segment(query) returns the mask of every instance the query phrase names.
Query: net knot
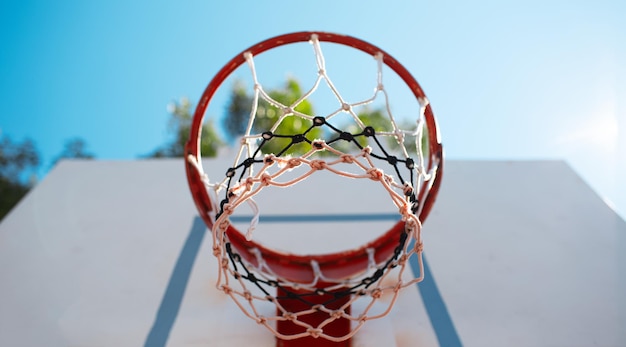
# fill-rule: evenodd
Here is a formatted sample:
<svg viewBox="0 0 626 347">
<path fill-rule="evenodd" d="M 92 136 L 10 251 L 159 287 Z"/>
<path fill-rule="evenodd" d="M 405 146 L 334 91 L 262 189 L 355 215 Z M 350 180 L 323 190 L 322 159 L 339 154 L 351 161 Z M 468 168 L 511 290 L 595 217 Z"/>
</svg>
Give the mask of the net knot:
<svg viewBox="0 0 626 347">
<path fill-rule="evenodd" d="M 262 186 L 268 186 L 272 181 L 272 176 L 267 173 L 265 173 L 261 175 L 260 182 Z"/>
<path fill-rule="evenodd" d="M 308 327 L 307 332 L 311 337 L 316 338 L 320 337 L 320 336 L 323 332 L 323 330 L 319 328 L 309 328 Z"/>
<path fill-rule="evenodd" d="M 416 242 L 414 248 L 417 253 L 421 253 L 423 250 L 423 244 L 420 240 L 420 242 Z"/>
<path fill-rule="evenodd" d="M 369 176 L 369 178 L 375 181 L 381 181 L 385 178 L 384 177 L 383 171 L 377 168 L 371 168 L 366 171 Z"/>
<path fill-rule="evenodd" d="M 405 196 L 411 196 L 413 193 L 413 188 L 409 182 L 405 182 L 403 189 L 403 194 L 404 192 Z"/>
<path fill-rule="evenodd" d="M 229 221 L 227 219 L 223 219 L 218 225 L 219 230 L 223 232 L 224 231 L 227 229 L 229 225 Z"/>
<path fill-rule="evenodd" d="M 399 207 L 399 214 L 406 217 L 408 215 L 409 215 L 412 210 L 411 209 L 411 204 L 405 203 L 400 206 Z"/>
<path fill-rule="evenodd" d="M 336 320 L 336 319 L 340 319 L 343 315 L 344 314 L 343 310 L 334 310 L 336 311 L 332 311 L 330 314 L 331 317 Z"/>
<path fill-rule="evenodd" d="M 244 298 L 248 301 L 249 301 L 249 302 L 253 300 L 253 296 L 252 295 L 249 291 L 245 291 L 243 294 Z"/>
<path fill-rule="evenodd" d="M 317 139 L 319 140 L 315 140 L 311 142 L 312 148 L 314 148 L 316 150 L 323 150 L 324 148 L 325 142 L 326 141 L 322 140 Z"/>
<path fill-rule="evenodd" d="M 286 165 L 288 169 L 294 168 L 300 165 L 301 165 L 301 159 L 297 158 L 291 158 L 287 160 L 287 165 Z"/>
<path fill-rule="evenodd" d="M 251 189 L 255 182 L 253 177 L 248 177 L 247 179 L 246 177 L 245 183 L 246 191 L 252 190 Z"/>
<path fill-rule="evenodd" d="M 311 168 L 317 170 L 321 170 L 325 169 L 327 165 L 326 161 L 322 160 L 312 160 L 309 165 L 310 165 Z"/>
<path fill-rule="evenodd" d="M 398 259 L 397 263 L 401 266 L 405 265 L 408 259 L 408 255 L 407 255 L 403 253 Z"/>
<path fill-rule="evenodd" d="M 220 291 L 221 289 L 225 294 L 229 295 L 231 294 L 233 290 L 229 286 L 225 285 L 223 285 L 220 287 Z"/>
<path fill-rule="evenodd" d="M 221 261 L 221 265 L 222 269 L 227 269 L 229 265 L 229 260 L 226 258 L 222 258 Z"/>
<path fill-rule="evenodd" d="M 326 123 L 326 121 L 325 117 L 317 116 L 313 118 L 313 125 L 316 126 L 320 126 Z"/>
<path fill-rule="evenodd" d="M 394 132 L 394 136 L 395 136 L 399 144 L 404 142 L 405 134 L 400 129 L 396 129 Z"/>
<path fill-rule="evenodd" d="M 296 321 L 297 319 L 297 315 L 291 312 L 284 312 L 282 316 L 287 320 L 292 321 Z"/>
<path fill-rule="evenodd" d="M 226 177 L 234 177 L 235 173 L 236 173 L 235 168 L 228 168 L 226 173 Z"/>
<path fill-rule="evenodd" d="M 266 131 L 262 133 L 262 138 L 265 140 L 271 140 L 273 137 L 274 136 L 272 132 L 270 131 Z"/>
<path fill-rule="evenodd" d="M 341 162 L 345 163 L 350 164 L 354 163 L 355 159 L 354 156 L 353 156 L 349 154 L 343 154 L 340 156 Z"/>
<path fill-rule="evenodd" d="M 227 215 L 232 215 L 234 211 L 234 209 L 232 205 L 228 203 L 223 205 L 223 212 Z M 229 223 L 225 220 L 220 224 L 227 223 Z M 227 226 L 228 225 L 224 226 L 220 225 L 220 227 L 222 227 L 225 229 Z"/>
<path fill-rule="evenodd" d="M 265 155 L 264 160 L 264 164 L 269 166 L 270 165 L 274 164 L 275 160 L 275 156 L 272 154 L 267 154 L 269 155 Z"/>
<path fill-rule="evenodd" d="M 215 244 L 212 248 L 212 252 L 215 257 L 218 257 L 221 253 L 221 247 L 220 247 L 216 245 Z"/>
<path fill-rule="evenodd" d="M 382 297 L 383 293 L 383 291 L 379 288 L 375 288 L 371 293 L 371 297 L 373 297 L 375 299 L 380 299 Z"/>
</svg>

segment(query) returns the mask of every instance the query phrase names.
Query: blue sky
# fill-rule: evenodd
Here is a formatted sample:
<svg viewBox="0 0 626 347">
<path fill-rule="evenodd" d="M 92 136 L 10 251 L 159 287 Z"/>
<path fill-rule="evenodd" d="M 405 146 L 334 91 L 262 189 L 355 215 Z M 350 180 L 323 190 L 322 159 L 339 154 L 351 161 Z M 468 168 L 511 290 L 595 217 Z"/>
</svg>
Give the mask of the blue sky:
<svg viewBox="0 0 626 347">
<path fill-rule="evenodd" d="M 79 136 L 87 141 L 89 150 L 101 159 L 134 159 L 151 151 L 167 140 L 167 103 L 185 95 L 195 102 L 216 71 L 230 58 L 252 44 L 275 35 L 302 30 L 323 30 L 352 35 L 373 43 L 391 53 L 411 71 L 427 93 L 439 120 L 448 159 L 565 159 L 601 196 L 615 204 L 622 216 L 626 216 L 626 62 L 626 6 L 624 1 L 391 1 L 387 3 L 367 1 L 265 2 L 186 1 L 172 2 L 108 1 L 0 1 L 0 95 L 2 107 L 0 130 L 14 140 L 34 139 L 44 161 L 42 179 L 52 160 L 62 149 L 66 139 Z"/>
</svg>

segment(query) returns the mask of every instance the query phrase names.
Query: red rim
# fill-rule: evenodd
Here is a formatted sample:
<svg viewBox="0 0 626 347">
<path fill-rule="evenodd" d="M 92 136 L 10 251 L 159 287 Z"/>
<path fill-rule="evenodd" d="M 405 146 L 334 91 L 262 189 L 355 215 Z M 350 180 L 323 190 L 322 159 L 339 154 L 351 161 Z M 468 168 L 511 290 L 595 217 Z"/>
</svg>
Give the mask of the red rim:
<svg viewBox="0 0 626 347">
<path fill-rule="evenodd" d="M 231 226 L 227 229 L 227 234 L 234 249 L 245 259 L 253 265 L 257 265 L 256 255 L 251 252 L 252 249 L 258 249 L 267 265 L 277 274 L 293 282 L 307 283 L 313 280 L 314 274 L 310 265 L 312 261 L 317 261 L 323 274 L 330 278 L 340 278 L 352 276 L 367 269 L 368 261 L 367 248 L 374 248 L 377 263 L 389 258 L 399 243 L 400 237 L 404 230 L 404 222 L 400 221 L 389 230 L 374 240 L 358 248 L 335 253 L 307 255 L 289 254 L 277 251 L 252 241 L 246 241 L 242 233 Z M 198 158 L 200 154 L 200 133 L 205 112 L 213 96 L 225 79 L 241 65 L 245 63 L 244 53 L 248 52 L 255 56 L 270 49 L 289 44 L 308 41 L 316 34 L 320 42 L 330 42 L 352 47 L 373 56 L 379 53 L 383 53 L 383 62 L 398 74 L 417 98 L 424 98 L 425 94 L 418 83 L 408 71 L 389 54 L 375 46 L 353 37 L 323 32 L 298 32 L 274 37 L 259 43 L 243 51 L 228 62 L 216 75 L 206 88 L 197 106 L 192 123 L 190 138 L 186 145 L 186 157 L 191 156 Z M 443 173 L 443 152 L 436 120 L 429 104 L 425 110 L 425 121 L 429 136 L 429 151 L 431 158 L 427 169 L 430 170 L 434 163 L 438 163 L 438 169 L 430 190 L 424 185 L 417 196 L 423 205 L 419 218 L 423 222 L 427 217 L 437 196 Z M 212 228 L 214 222 L 209 214 L 212 210 L 212 203 L 199 174 L 193 165 L 187 161 L 186 170 L 189 186 L 195 203 L 201 216 L 208 227 Z"/>
</svg>

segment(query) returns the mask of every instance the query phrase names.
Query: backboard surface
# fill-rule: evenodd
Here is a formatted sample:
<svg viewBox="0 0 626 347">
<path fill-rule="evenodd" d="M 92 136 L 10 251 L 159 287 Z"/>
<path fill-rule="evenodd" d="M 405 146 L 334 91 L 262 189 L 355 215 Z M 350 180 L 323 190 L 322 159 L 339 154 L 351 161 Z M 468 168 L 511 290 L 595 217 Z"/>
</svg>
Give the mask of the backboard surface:
<svg viewBox="0 0 626 347">
<path fill-rule="evenodd" d="M 0 346 L 236 346 L 240 345 L 275 346 L 273 334 L 244 316 L 231 301 L 214 287 L 217 271 L 216 261 L 211 254 L 210 233 L 198 217 L 186 183 L 182 160 L 147 160 L 130 162 L 86 161 L 62 161 L 0 224 Z M 353 346 L 428 346 L 447 345 L 484 346 L 613 346 L 626 344 L 626 280 L 626 224 L 562 161 L 458 161 L 448 160 L 440 195 L 424 227 L 426 280 L 404 291 L 389 317 L 368 322 L 355 338 Z M 294 191 L 278 191 L 269 193 L 261 215 L 275 218 L 255 235 L 274 246 L 297 252 L 302 245 L 317 250 L 354 247 L 359 240 L 382 232 L 394 223 L 394 209 L 383 197 L 352 204 L 378 193 L 360 185 L 321 176 L 320 183 L 298 186 L 300 200 L 293 200 Z M 221 178 L 230 163 L 222 159 L 203 160 L 210 177 Z M 289 223 L 297 225 L 297 239 L 277 231 Z M 313 200 L 321 186 L 325 188 L 323 203 Z M 327 198 L 336 191 L 345 192 L 338 198 Z"/>
</svg>

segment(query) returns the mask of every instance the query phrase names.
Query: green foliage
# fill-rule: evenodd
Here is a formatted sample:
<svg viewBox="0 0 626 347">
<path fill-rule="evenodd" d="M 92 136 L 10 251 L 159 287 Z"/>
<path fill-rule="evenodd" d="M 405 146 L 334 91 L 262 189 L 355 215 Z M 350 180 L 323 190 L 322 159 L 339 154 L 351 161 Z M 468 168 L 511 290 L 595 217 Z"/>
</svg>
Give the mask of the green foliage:
<svg viewBox="0 0 626 347">
<path fill-rule="evenodd" d="M 357 114 L 358 117 L 365 125 L 373 127 L 376 132 L 389 132 L 393 131 L 393 127 L 388 117 L 383 113 L 384 111 L 380 109 L 376 109 L 372 110 L 368 108 L 366 108 Z"/>
<path fill-rule="evenodd" d="M 366 108 L 364 111 L 358 114 L 359 119 L 365 124 L 374 127 L 375 131 L 380 132 L 393 132 L 393 126 L 389 118 L 385 115 L 383 110 L 379 109 L 371 110 Z M 410 136 L 405 136 L 404 145 L 409 155 L 412 156 L 417 153 L 417 144 L 414 137 Z M 385 143 L 388 149 L 396 151 L 400 147 L 396 138 L 392 136 L 387 136 Z M 403 120 L 398 125 L 400 129 L 416 129 L 416 124 Z M 428 138 L 426 133 L 420 138 L 422 150 L 427 149 L 428 143 Z M 360 139 L 359 141 L 363 146 L 364 139 Z"/>
<path fill-rule="evenodd" d="M 310 145 L 306 142 L 291 145 L 292 140 L 288 135 L 304 134 L 309 141 L 319 138 L 333 139 L 339 135 L 323 127 L 315 127 L 311 129 L 312 122 L 297 116 L 291 115 L 284 118 L 273 132 L 275 137 L 265 143 L 261 149 L 263 153 L 271 153 L 285 155 L 293 154 L 298 155 L 305 153 L 310 149 Z M 235 82 L 224 120 L 224 126 L 231 139 L 237 138 L 245 133 L 253 101 L 252 96 L 248 95 L 244 86 L 241 82 Z M 283 114 L 282 108 L 278 105 L 274 105 L 260 98 L 252 132 L 257 134 L 270 131 Z M 384 109 L 377 108 L 373 109 L 365 107 L 356 116 L 367 126 L 371 126 L 378 132 L 393 132 L 393 126 Z M 303 95 L 299 83 L 294 79 L 288 79 L 283 88 L 270 90 L 267 94 L 278 103 L 285 106 L 291 106 Z M 357 134 L 363 131 L 350 117 L 343 117 L 339 124 L 333 124 L 342 130 L 353 134 Z M 295 111 L 311 116 L 315 116 L 313 106 L 310 101 L 304 100 L 296 106 Z M 359 148 L 355 144 L 341 140 L 333 143 L 333 147 L 343 152 L 353 152 Z M 387 148 L 393 151 L 400 148 L 395 136 L 378 137 Z M 407 137 L 404 144 L 410 153 L 416 153 L 415 138 Z M 364 136 L 354 137 L 361 147 L 368 146 L 368 139 Z M 402 123 L 400 129 L 415 129 L 415 124 Z M 426 135 L 421 138 L 422 148 L 427 150 L 428 137 Z M 320 155 L 329 154 L 321 151 Z"/>
<path fill-rule="evenodd" d="M 230 139 L 235 139 L 245 133 L 249 118 L 253 101 L 253 98 L 248 95 L 242 82 L 237 81 L 234 86 L 227 109 L 227 114 L 224 120 L 224 127 Z"/>
<path fill-rule="evenodd" d="M 364 125 L 373 127 L 376 132 L 385 131 L 387 132 L 394 131 L 388 117 L 384 115 L 383 110 L 379 109 L 371 109 L 366 107 L 357 114 L 358 117 Z M 339 141 L 332 145 L 335 148 L 343 152 L 353 152 L 357 149 L 353 144 L 343 141 Z M 348 126 L 339 125 L 340 128 L 352 134 L 362 133 L 362 129 L 354 122 Z M 359 137 L 355 137 L 356 141 L 363 147 L 368 145 L 367 137 L 361 136 Z M 397 141 L 395 144 L 395 148 L 397 148 Z"/>
<path fill-rule="evenodd" d="M 5 136 L 0 139 L 0 220 L 12 209 L 31 188 L 36 182 L 36 171 L 40 164 L 40 159 L 36 148 L 32 140 L 27 139 L 21 143 L 12 142 L 9 137 Z M 82 138 L 73 138 L 66 141 L 62 152 L 52 161 L 52 165 L 56 164 L 59 160 L 66 158 L 81 158 L 90 159 L 94 158 L 94 154 L 87 152 L 87 144 Z"/>
<path fill-rule="evenodd" d="M 8 178 L 12 181 L 19 181 L 22 174 L 25 170 L 30 169 L 35 170 L 40 163 L 39 156 L 32 140 L 28 139 L 24 140 L 21 144 L 12 142 L 12 140 L 7 136 L 3 136 L 0 142 L 0 176 Z"/>
<path fill-rule="evenodd" d="M 339 135 L 325 127 L 316 127 L 311 129 L 312 122 L 297 116 L 291 115 L 284 118 L 273 132 L 275 137 L 265 143 L 261 149 L 263 153 L 271 153 L 285 155 L 293 154 L 300 155 L 308 151 L 311 147 L 307 142 L 291 145 L 292 139 L 279 137 L 284 135 L 306 134 L 307 140 L 313 140 L 318 138 L 333 139 Z M 244 134 L 253 104 L 253 97 L 248 95 L 242 83 L 236 81 L 227 109 L 227 114 L 224 120 L 224 126 L 231 138 L 235 138 Z M 283 114 L 280 105 L 273 105 L 260 98 L 253 126 L 252 132 L 257 134 L 270 131 Z M 366 107 L 361 109 L 357 116 L 365 126 L 371 126 L 378 132 L 393 132 L 393 126 L 384 109 L 379 108 L 373 109 Z M 272 99 L 284 106 L 292 106 L 302 95 L 301 87 L 295 79 L 288 79 L 283 88 L 270 90 L 267 93 Z M 363 131 L 350 117 L 338 117 L 339 121 L 334 125 L 346 132 L 357 134 Z M 333 142 L 332 147 L 343 152 L 355 152 L 359 148 L 352 143 L 342 140 Z M 314 117 L 314 107 L 307 99 L 296 105 L 295 111 Z M 399 144 L 394 136 L 378 136 L 379 140 L 388 149 L 394 151 L 399 149 Z M 414 137 L 407 136 L 404 143 L 411 157 L 418 153 Z M 373 145 L 365 136 L 354 137 L 361 146 Z M 415 129 L 416 125 L 405 122 L 399 124 L 401 129 Z M 422 149 L 427 149 L 427 136 L 422 136 Z M 326 152 L 320 152 L 319 155 L 330 155 Z"/>
<path fill-rule="evenodd" d="M 0 176 L 0 220 L 2 220 L 9 212 L 22 198 L 29 191 L 30 187 L 24 184 L 17 182 L 12 181 L 4 177 Z"/>
<path fill-rule="evenodd" d="M 34 178 L 35 171 L 40 162 L 38 153 L 33 142 L 29 138 L 21 143 L 13 143 L 7 136 L 3 136 L 0 140 L 0 221 L 12 209 L 29 190 L 33 180 L 28 181 L 26 177 L 30 173 Z"/>
<path fill-rule="evenodd" d="M 93 159 L 95 155 L 86 151 L 87 146 L 86 142 L 81 138 L 76 137 L 66 141 L 64 147 L 63 151 L 53 160 L 53 166 L 62 159 L 74 158 L 87 159 Z"/>
<path fill-rule="evenodd" d="M 265 101 L 261 101 L 257 110 L 256 121 L 254 125 L 255 132 L 259 133 L 271 129 L 281 116 L 283 111 L 275 106 L 270 104 Z M 262 151 L 267 154 L 272 153 L 277 154 L 281 153 L 299 155 L 305 153 L 311 149 L 310 144 L 303 142 L 290 146 L 292 140 L 289 138 L 278 138 L 273 139 L 263 146 Z M 273 133 L 278 136 L 283 135 L 287 135 L 304 134 L 312 125 L 312 121 L 307 120 L 295 115 L 291 115 L 284 118 Z M 286 106 L 290 106 L 296 102 L 302 95 L 301 89 L 297 81 L 293 79 L 289 79 L 283 89 L 272 90 L 268 94 L 272 99 Z M 304 100 L 293 109 L 297 112 L 312 116 L 314 112 L 312 104 L 308 100 Z M 319 128 L 312 128 L 306 135 L 306 139 L 313 140 L 322 136 L 322 130 Z"/>
<path fill-rule="evenodd" d="M 201 140 L 201 152 L 202 156 L 207 157 L 216 157 L 219 151 L 219 148 L 223 146 L 224 142 L 220 138 L 211 120 L 210 122 L 205 122 L 202 127 Z M 186 134 L 189 134 L 189 129 L 187 129 Z"/>
<path fill-rule="evenodd" d="M 185 146 L 189 138 L 192 120 L 192 105 L 187 98 L 183 98 L 178 102 L 174 102 L 167 107 L 171 115 L 169 123 L 169 131 L 174 134 L 174 138 L 168 143 L 162 147 L 156 150 L 148 156 L 157 158 L 168 157 L 183 157 L 185 153 Z M 224 144 L 217 133 L 211 121 L 203 123 L 201 134 L 201 155 L 207 157 L 216 157 L 220 147 Z"/>
<path fill-rule="evenodd" d="M 276 136 L 261 147 L 262 153 L 287 154 L 302 154 L 310 150 L 310 145 L 306 142 L 291 145 L 292 139 L 281 136 L 286 136 L 306 133 L 306 139 L 311 140 L 321 137 L 323 131 L 319 128 L 310 129 L 313 122 L 294 115 L 289 115 L 284 118 L 273 132 Z M 240 83 L 236 83 L 228 107 L 228 113 L 224 120 L 224 125 L 232 138 L 244 135 L 252 105 L 253 98 L 248 95 Z M 262 133 L 271 130 L 283 114 L 282 108 L 278 105 L 271 104 L 264 100 L 260 99 L 253 126 L 252 133 Z M 293 79 L 288 79 L 284 87 L 279 89 L 270 90 L 268 94 L 272 99 L 284 106 L 291 107 L 302 95 L 302 91 L 298 82 Z M 313 106 L 308 100 L 304 100 L 293 109 L 297 112 L 308 115 L 313 115 Z"/>
</svg>

